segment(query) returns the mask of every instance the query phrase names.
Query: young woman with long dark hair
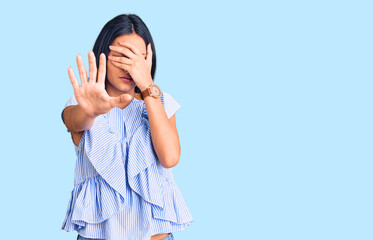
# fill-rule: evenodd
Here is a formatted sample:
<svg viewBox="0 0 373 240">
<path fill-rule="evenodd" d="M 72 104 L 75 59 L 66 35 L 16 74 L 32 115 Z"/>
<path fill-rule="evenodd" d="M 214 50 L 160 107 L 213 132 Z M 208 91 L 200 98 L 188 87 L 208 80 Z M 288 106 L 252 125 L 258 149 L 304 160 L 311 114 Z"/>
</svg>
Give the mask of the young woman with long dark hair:
<svg viewBox="0 0 373 240">
<path fill-rule="evenodd" d="M 115 17 L 105 24 L 88 56 L 89 62 L 89 77 L 84 66 L 81 56 L 77 55 L 77 63 L 81 82 L 81 86 L 70 66 L 68 70 L 68 74 L 75 93 L 66 104 L 61 114 L 62 119 L 71 135 L 77 156 L 73 188 L 65 219 L 60 230 L 79 232 L 77 239 L 134 240 L 158 240 L 173 239 L 172 232 L 184 230 L 194 221 L 179 189 L 174 180 L 172 169 L 179 161 L 181 149 L 176 125 L 175 112 L 181 107 L 170 93 L 164 92 L 154 82 L 156 66 L 156 58 L 154 42 L 145 23 L 136 14 L 123 14 Z"/>
</svg>

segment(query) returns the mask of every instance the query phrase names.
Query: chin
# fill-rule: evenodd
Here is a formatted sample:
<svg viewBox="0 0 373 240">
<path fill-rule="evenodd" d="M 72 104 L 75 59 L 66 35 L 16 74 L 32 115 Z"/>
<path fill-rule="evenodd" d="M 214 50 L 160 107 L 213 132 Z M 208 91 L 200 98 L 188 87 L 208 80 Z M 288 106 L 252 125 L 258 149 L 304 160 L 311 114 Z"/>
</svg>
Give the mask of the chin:
<svg viewBox="0 0 373 240">
<path fill-rule="evenodd" d="M 124 86 L 117 88 L 116 89 L 122 92 L 128 92 L 134 90 L 135 86 L 126 85 L 128 86 Z"/>
<path fill-rule="evenodd" d="M 129 92 L 133 90 L 136 86 L 137 85 L 133 82 L 128 82 L 118 81 L 114 82 L 114 84 L 110 81 L 108 81 L 108 85 L 107 87 L 114 89 L 117 91 L 124 92 Z"/>
</svg>

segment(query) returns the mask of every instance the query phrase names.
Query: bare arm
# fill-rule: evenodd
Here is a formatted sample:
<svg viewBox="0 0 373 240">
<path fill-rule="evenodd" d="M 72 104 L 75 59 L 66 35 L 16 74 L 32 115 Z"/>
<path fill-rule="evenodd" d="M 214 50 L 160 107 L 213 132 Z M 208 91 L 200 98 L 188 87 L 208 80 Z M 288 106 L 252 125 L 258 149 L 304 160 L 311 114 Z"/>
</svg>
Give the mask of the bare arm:
<svg viewBox="0 0 373 240">
<path fill-rule="evenodd" d="M 177 165 L 180 159 L 181 150 L 178 133 L 176 125 L 175 114 L 169 120 L 162 104 L 161 99 L 155 99 L 152 97 L 146 97 L 144 101 L 147 109 L 152 140 L 154 148 L 162 166 L 166 168 L 171 168 Z M 143 91 L 146 87 L 140 86 L 139 88 Z M 147 82 L 152 82 L 152 80 L 148 80 Z"/>
<path fill-rule="evenodd" d="M 72 105 L 74 106 L 69 106 L 64 109 L 63 113 L 64 119 L 64 123 L 68 130 L 72 132 L 78 132 L 88 130 L 91 128 L 94 122 L 95 118 L 88 115 L 85 112 L 80 106 L 81 105 Z"/>
</svg>

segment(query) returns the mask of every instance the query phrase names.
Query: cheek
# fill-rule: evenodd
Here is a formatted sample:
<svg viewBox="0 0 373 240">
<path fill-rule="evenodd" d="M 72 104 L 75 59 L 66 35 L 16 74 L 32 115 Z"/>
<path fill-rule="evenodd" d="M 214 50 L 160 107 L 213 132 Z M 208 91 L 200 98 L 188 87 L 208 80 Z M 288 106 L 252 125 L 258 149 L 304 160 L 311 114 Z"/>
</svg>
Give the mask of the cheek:
<svg viewBox="0 0 373 240">
<path fill-rule="evenodd" d="M 121 68 L 113 64 L 109 58 L 107 61 L 107 68 L 109 68 L 113 70 L 117 70 L 120 71 L 121 69 Z"/>
<path fill-rule="evenodd" d="M 112 64 L 111 62 L 107 62 L 107 67 L 106 68 L 107 74 L 110 74 L 116 71 L 117 71 L 117 67 Z"/>
</svg>

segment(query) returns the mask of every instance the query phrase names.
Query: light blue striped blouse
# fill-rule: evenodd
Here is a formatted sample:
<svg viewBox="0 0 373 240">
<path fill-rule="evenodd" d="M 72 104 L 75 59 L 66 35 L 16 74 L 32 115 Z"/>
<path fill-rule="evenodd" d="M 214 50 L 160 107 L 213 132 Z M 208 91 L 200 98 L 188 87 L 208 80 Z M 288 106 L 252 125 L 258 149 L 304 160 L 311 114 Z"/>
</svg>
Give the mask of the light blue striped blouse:
<svg viewBox="0 0 373 240">
<path fill-rule="evenodd" d="M 180 231 L 184 230 L 194 221 L 188 209 L 181 192 L 174 180 L 172 168 L 165 168 L 160 164 L 153 146 L 151 137 L 147 111 L 144 101 L 135 98 L 123 109 L 115 107 L 107 113 L 98 116 L 90 130 L 85 131 L 78 146 L 73 143 L 77 157 L 74 179 L 74 186 L 61 229 L 69 232 L 74 230 L 84 237 L 89 238 L 99 238 L 107 240 L 149 240 L 152 235 Z M 161 102 L 169 119 L 181 107 L 169 93 L 163 92 L 161 96 Z M 73 94 L 64 107 L 78 104 Z"/>
</svg>

